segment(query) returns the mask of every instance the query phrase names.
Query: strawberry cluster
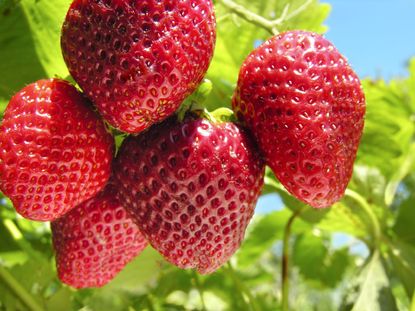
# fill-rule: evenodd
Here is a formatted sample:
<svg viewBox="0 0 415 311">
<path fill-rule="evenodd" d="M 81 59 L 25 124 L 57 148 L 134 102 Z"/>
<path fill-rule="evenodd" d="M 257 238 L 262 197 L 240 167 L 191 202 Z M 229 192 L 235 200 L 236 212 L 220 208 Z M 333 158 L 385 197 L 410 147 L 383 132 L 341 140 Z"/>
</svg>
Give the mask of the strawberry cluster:
<svg viewBox="0 0 415 311">
<path fill-rule="evenodd" d="M 265 165 L 269 165 L 283 185 L 296 197 L 314 207 L 326 207 L 340 199 L 351 177 L 353 164 L 362 132 L 365 102 L 359 80 L 340 53 L 326 40 L 317 34 L 301 31 L 291 31 L 275 36 L 252 52 L 242 66 L 232 104 L 239 122 L 221 121 L 191 112 L 180 119 L 175 113 L 181 104 L 200 84 L 212 58 L 215 42 L 215 19 L 212 0 L 173 1 L 169 0 L 126 1 L 122 0 L 74 0 L 63 24 L 61 42 L 63 55 L 70 72 L 82 91 L 60 79 L 41 80 L 25 87 L 10 100 L 0 127 L 0 188 L 11 200 L 17 212 L 26 218 L 38 221 L 50 221 L 59 277 L 63 282 L 77 288 L 102 286 L 108 282 L 150 243 L 170 262 L 181 268 L 195 268 L 201 273 L 211 273 L 225 263 L 240 246 L 262 188 Z M 130 134 L 123 142 L 116 155 L 114 139 L 111 128 Z"/>
</svg>

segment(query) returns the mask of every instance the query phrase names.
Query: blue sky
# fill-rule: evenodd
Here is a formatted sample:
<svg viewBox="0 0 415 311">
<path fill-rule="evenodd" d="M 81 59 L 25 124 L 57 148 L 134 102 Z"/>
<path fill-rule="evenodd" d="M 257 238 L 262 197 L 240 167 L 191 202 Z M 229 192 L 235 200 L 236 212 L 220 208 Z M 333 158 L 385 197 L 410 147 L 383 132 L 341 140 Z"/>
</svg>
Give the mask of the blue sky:
<svg viewBox="0 0 415 311">
<path fill-rule="evenodd" d="M 326 23 L 329 27 L 326 37 L 344 54 L 361 78 L 369 76 L 377 78 L 381 77 L 388 79 L 398 76 L 403 76 L 407 74 L 405 64 L 410 57 L 415 55 L 415 0 L 321 0 L 321 2 L 331 3 L 332 11 Z"/>
</svg>

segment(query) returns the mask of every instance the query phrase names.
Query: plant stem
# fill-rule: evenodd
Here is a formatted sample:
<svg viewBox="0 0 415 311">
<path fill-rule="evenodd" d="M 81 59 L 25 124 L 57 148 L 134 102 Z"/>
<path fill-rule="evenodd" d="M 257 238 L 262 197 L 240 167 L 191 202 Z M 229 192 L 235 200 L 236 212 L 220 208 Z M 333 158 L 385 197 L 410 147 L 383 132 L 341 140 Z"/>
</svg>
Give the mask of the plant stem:
<svg viewBox="0 0 415 311">
<path fill-rule="evenodd" d="M 155 310 L 151 295 L 150 293 L 149 293 L 144 296 L 145 298 L 146 303 L 148 307 L 149 311 L 155 311 Z"/>
<path fill-rule="evenodd" d="M 204 298 L 203 292 L 203 288 L 200 281 L 199 276 L 197 273 L 198 272 L 193 271 L 194 279 L 196 287 L 199 293 L 202 306 L 202 310 L 205 311 L 207 310 Z"/>
<path fill-rule="evenodd" d="M 245 294 L 248 299 L 248 306 L 249 306 L 255 311 L 260 311 L 260 309 L 254 297 L 251 292 L 241 280 L 238 275 L 237 275 L 230 262 L 228 262 L 226 271 L 227 271 L 229 275 L 233 280 L 236 285 L 236 286 L 241 293 Z"/>
<path fill-rule="evenodd" d="M 15 279 L 12 274 L 8 271 L 2 266 L 0 266 L 0 277 L 17 298 L 21 300 L 28 308 L 29 310 L 36 311 L 43 311 L 44 309 L 38 303 L 30 293 Z"/>
<path fill-rule="evenodd" d="M 311 4 L 312 0 L 307 0 L 298 8 L 290 13 L 288 13 L 289 5 L 285 6 L 281 15 L 278 19 L 270 20 L 251 11 L 243 6 L 238 4 L 232 0 L 220 0 L 221 3 L 231 12 L 251 23 L 259 27 L 264 29 L 273 35 L 279 34 L 278 27 L 285 22 L 301 13 Z"/>
<path fill-rule="evenodd" d="M 23 235 L 19 229 L 14 222 L 10 219 L 4 219 L 3 222 L 4 225 L 11 235 L 18 246 L 25 252 L 30 255 L 30 258 L 38 260 L 42 260 L 43 259 L 39 252 L 33 249 L 31 245 L 25 240 Z"/>
<path fill-rule="evenodd" d="M 355 200 L 366 213 L 371 221 L 372 225 L 373 233 L 373 237 L 375 245 L 375 247 L 377 247 L 380 241 L 382 236 L 381 227 L 377 218 L 370 206 L 367 202 L 365 198 L 364 198 L 358 193 L 352 190 L 348 189 L 346 189 L 345 195 Z"/>
<path fill-rule="evenodd" d="M 296 210 L 289 219 L 285 227 L 283 242 L 282 266 L 282 311 L 289 311 L 289 291 L 290 287 L 289 280 L 289 243 L 291 235 L 291 229 L 294 222 L 297 217 L 304 211 L 307 206 L 306 205 Z"/>
<path fill-rule="evenodd" d="M 243 6 L 238 4 L 231 0 L 221 0 L 222 4 L 227 8 L 233 13 L 253 24 L 266 30 L 272 34 L 274 34 L 272 30 L 274 26 L 272 21 L 269 20 L 261 16 L 254 13 L 254 12 L 250 11 Z"/>
</svg>

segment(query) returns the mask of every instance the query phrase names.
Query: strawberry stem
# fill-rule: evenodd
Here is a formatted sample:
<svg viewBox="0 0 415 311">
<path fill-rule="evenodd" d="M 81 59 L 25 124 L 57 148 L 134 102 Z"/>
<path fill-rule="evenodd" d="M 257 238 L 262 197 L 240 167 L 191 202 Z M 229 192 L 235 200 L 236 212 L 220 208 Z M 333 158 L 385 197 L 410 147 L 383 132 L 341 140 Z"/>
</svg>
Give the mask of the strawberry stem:
<svg viewBox="0 0 415 311">
<path fill-rule="evenodd" d="M 290 287 L 289 280 L 289 243 L 291 235 L 291 229 L 294 222 L 296 218 L 300 216 L 301 214 L 307 207 L 305 204 L 304 206 L 296 210 L 289 219 L 285 227 L 283 242 L 282 266 L 282 303 L 281 301 L 283 311 L 289 311 L 289 291 Z"/>
<path fill-rule="evenodd" d="M 231 263 L 229 261 L 228 264 L 225 266 L 227 274 L 231 277 L 236 286 L 238 290 L 241 294 L 245 294 L 246 299 L 247 298 L 248 302 L 247 302 L 243 299 L 246 303 L 248 307 L 249 305 L 253 311 L 259 311 L 261 310 L 257 303 L 257 302 L 251 292 L 241 280 L 235 271 Z M 241 296 L 244 298 L 244 295 Z"/>
<path fill-rule="evenodd" d="M 279 32 L 278 28 L 285 22 L 295 17 L 304 11 L 312 2 L 312 0 L 307 0 L 299 7 L 295 10 L 289 13 L 289 4 L 286 5 L 283 10 L 280 17 L 274 20 L 270 20 L 251 11 L 243 6 L 238 4 L 232 0 L 220 0 L 221 3 L 232 13 L 257 26 L 264 29 L 273 35 L 277 35 Z"/>
<path fill-rule="evenodd" d="M 235 116 L 233 111 L 231 109 L 223 107 L 222 107 L 220 108 L 219 108 L 210 113 L 210 116 L 217 122 L 237 122 L 237 120 Z"/>
<path fill-rule="evenodd" d="M 30 255 L 30 258 L 38 260 L 42 260 L 43 258 L 40 254 L 40 253 L 33 249 L 31 245 L 27 241 L 18 227 L 13 220 L 9 219 L 3 219 L 3 224 L 5 227 L 9 232 L 18 246 L 25 252 Z"/>
<path fill-rule="evenodd" d="M 3 280 L 6 285 L 10 290 L 19 299 L 27 306 L 29 310 L 34 311 L 42 311 L 44 310 L 27 290 L 13 277 L 13 275 L 2 266 L 0 264 L 0 279 Z"/>
<path fill-rule="evenodd" d="M 145 297 L 145 301 L 147 305 L 149 311 L 155 311 L 153 300 L 151 295 L 150 293 L 143 296 Z"/>
<path fill-rule="evenodd" d="M 369 218 L 372 224 L 372 234 L 375 248 L 377 248 L 382 237 L 382 233 L 380 224 L 377 217 L 364 197 L 363 197 L 358 193 L 352 190 L 348 189 L 346 189 L 345 195 L 351 198 L 357 202 L 361 208 L 365 211 Z"/>
<path fill-rule="evenodd" d="M 199 274 L 198 276 L 197 272 L 193 271 L 194 281 L 197 290 L 198 290 L 200 297 L 202 307 L 202 311 L 206 311 L 207 310 L 205 300 L 204 301 L 203 289 L 202 285 L 200 281 Z"/>
<path fill-rule="evenodd" d="M 213 85 L 211 81 L 207 79 L 204 79 L 195 92 L 192 93 L 182 104 L 178 109 L 177 114 L 179 122 L 183 121 L 187 113 L 193 111 L 205 111 L 205 106 L 204 104 L 206 101 L 213 88 Z"/>
</svg>

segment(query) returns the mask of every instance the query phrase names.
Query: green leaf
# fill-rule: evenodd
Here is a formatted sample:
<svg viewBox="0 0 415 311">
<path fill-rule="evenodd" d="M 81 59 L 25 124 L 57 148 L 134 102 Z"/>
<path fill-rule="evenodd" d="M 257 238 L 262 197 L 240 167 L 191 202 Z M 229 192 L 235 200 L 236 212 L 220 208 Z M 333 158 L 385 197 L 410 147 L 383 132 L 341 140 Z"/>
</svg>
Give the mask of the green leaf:
<svg viewBox="0 0 415 311">
<path fill-rule="evenodd" d="M 215 4 L 217 20 L 217 37 L 214 57 L 210 66 L 207 76 L 214 84 L 214 88 L 207 103 L 208 109 L 213 110 L 222 106 L 230 107 L 231 99 L 237 80 L 240 68 L 244 60 L 253 49 L 258 42 L 263 41 L 271 37 L 268 32 L 238 17 L 231 15 L 219 0 Z M 306 10 L 294 18 L 284 23 L 279 28 L 280 31 L 291 29 L 304 29 L 319 32 L 323 32 L 327 29 L 322 24 L 329 14 L 330 8 L 329 4 L 320 4 L 319 1 L 313 0 Z M 239 4 L 256 13 L 267 18 L 275 18 L 281 15 L 286 5 L 290 5 L 289 12 L 292 12 L 305 3 L 305 0 L 295 0 L 291 1 L 285 0 L 256 1 L 242 0 L 234 0 Z"/>
<path fill-rule="evenodd" d="M 65 287 L 60 287 L 53 295 L 53 296 L 46 301 L 46 310 L 52 311 L 59 310 L 73 310 L 72 305 L 72 297 L 73 293 L 69 288 Z"/>
<path fill-rule="evenodd" d="M 3 114 L 7 106 L 8 102 L 9 101 L 4 98 L 1 98 L 0 96 L 0 121 L 2 120 L 3 116 Z"/>
<path fill-rule="evenodd" d="M 391 311 L 398 310 L 396 304 L 395 300 L 392 294 L 391 287 L 383 262 L 378 252 L 375 252 L 372 256 L 359 277 L 358 281 L 360 284 L 360 291 L 357 297 L 354 305 L 352 311 L 365 311 L 369 310 L 374 311 Z"/>
<path fill-rule="evenodd" d="M 407 244 L 396 239 L 391 246 L 390 244 L 390 249 L 389 253 L 393 267 L 393 270 L 395 274 L 401 281 L 404 287 L 409 300 L 415 292 L 415 246 Z"/>
<path fill-rule="evenodd" d="M 220 122 L 235 122 L 237 121 L 233 112 L 234 111 L 228 108 L 219 108 L 210 113 L 210 114 L 214 119 Z"/>
<path fill-rule="evenodd" d="M 69 0 L 57 0 L 53 1 L 43 0 L 22 0 L 17 2 L 1 17 L 0 28 L 0 59 L 5 60 L 0 63 L 0 103 L 3 107 L 12 95 L 26 85 L 39 79 L 57 76 L 66 77 L 68 72 L 63 60 L 60 47 L 60 30 L 67 10 L 71 1 Z"/>
<path fill-rule="evenodd" d="M 385 195 L 385 201 L 386 205 L 392 204 L 398 188 L 403 179 L 411 172 L 412 172 L 415 164 L 415 143 L 412 143 L 401 165 L 398 169 L 392 176 L 386 188 Z"/>
<path fill-rule="evenodd" d="M 235 291 L 235 287 L 236 287 L 232 281 L 232 278 L 227 275 L 227 270 L 224 266 L 219 272 L 207 276 L 203 283 L 204 290 L 208 291 L 213 293 L 224 301 L 226 301 L 228 305 L 232 305 L 236 308 L 232 308 L 232 310 L 244 310 L 246 306 L 245 301 L 240 297 L 244 294 Z M 217 285 L 220 284 L 220 286 Z"/>
<path fill-rule="evenodd" d="M 144 251 L 131 262 L 117 275 L 118 276 L 103 288 L 107 291 L 121 290 L 134 292 L 141 291 L 143 287 L 156 278 L 160 272 L 160 267 L 164 260 L 160 254 L 151 247 L 149 245 Z"/>
<path fill-rule="evenodd" d="M 194 100 L 200 103 L 204 103 L 207 99 L 212 91 L 213 87 L 213 85 L 211 81 L 207 79 L 204 79 L 193 94 L 192 95 L 194 96 Z"/>
<path fill-rule="evenodd" d="M 358 152 L 357 162 L 372 167 L 377 167 L 388 180 L 392 178 L 396 181 L 397 177 L 395 175 L 407 158 L 411 151 L 410 145 L 415 133 L 415 124 L 413 120 L 414 111 L 411 106 L 408 93 L 408 81 L 392 80 L 388 85 L 383 81 L 373 81 L 365 80 L 363 84 L 367 102 L 367 109 L 364 132 Z M 387 197 L 388 203 L 391 199 L 391 195 L 392 191 L 390 191 Z"/>
<path fill-rule="evenodd" d="M 26 252 L 19 250 L 15 251 L 2 251 L 0 254 L 0 264 L 4 265 L 6 267 L 11 267 L 17 265 L 21 265 L 25 263 L 29 258 L 28 254 Z"/>
<path fill-rule="evenodd" d="M 127 310 L 131 302 L 129 297 L 134 297 L 146 291 L 151 282 L 155 282 L 159 276 L 160 272 L 162 271 L 162 267 L 165 262 L 159 253 L 149 246 L 144 251 L 131 262 L 109 283 L 101 288 L 89 289 L 84 289 L 76 292 L 75 297 L 81 302 L 81 306 L 87 306 L 93 310 Z"/>
<path fill-rule="evenodd" d="M 407 86 L 408 86 L 407 90 L 409 94 L 410 101 L 411 107 L 412 112 L 415 113 L 415 57 L 414 57 L 410 59 L 409 64 L 409 76 Z M 414 113 L 412 116 L 414 117 Z"/>
<path fill-rule="evenodd" d="M 415 203 L 415 195 L 413 192 L 399 207 L 398 214 L 397 214 L 395 223 L 393 227 L 394 231 L 400 239 L 415 246 L 415 207 L 414 209 Z"/>
<path fill-rule="evenodd" d="M 392 219 L 393 222 L 394 215 L 391 212 L 390 208 L 386 206 L 385 202 L 386 180 L 382 174 L 377 168 L 359 165 L 355 165 L 352 179 L 349 185 L 349 189 L 346 191 L 346 195 L 342 202 L 346 204 L 351 208 L 356 207 L 356 200 L 351 200 L 347 197 L 351 189 L 358 193 L 363 200 L 368 204 L 370 209 L 376 218 L 376 220 L 382 228 L 386 228 Z M 357 207 L 358 214 L 367 225 L 369 227 L 373 227 L 373 221 L 368 216 L 367 212 L 358 206 Z"/>
<path fill-rule="evenodd" d="M 292 196 L 277 179 L 269 167 L 267 167 L 266 170 L 264 182 L 264 187 L 262 193 L 264 194 L 268 193 L 277 192 L 281 198 L 285 206 L 287 206 L 290 210 L 294 211 L 302 209 L 302 213 L 298 216 L 303 220 L 311 224 L 316 223 L 322 220 L 329 211 L 329 209 L 315 209 L 309 206 L 305 206 L 306 204 Z"/>
<path fill-rule="evenodd" d="M 23 298 L 19 298 L 19 289 L 21 294 L 20 283 L 16 286 L 13 277 L 8 270 L 7 270 L 0 265 L 0 308 L 3 310 L 12 310 L 10 311 L 26 310 L 28 309 L 27 305 L 29 304 L 35 308 L 38 306 L 38 301 L 31 297 L 31 295 L 29 294 Z M 22 290 L 26 293 L 25 289 Z"/>
<path fill-rule="evenodd" d="M 159 285 L 156 290 L 155 294 L 160 297 L 166 297 L 173 292 L 179 290 L 185 292 L 189 292 L 193 288 L 192 279 L 193 275 L 192 271 L 186 270 L 181 270 L 175 267 L 166 272 L 163 272 L 158 280 Z"/>
<path fill-rule="evenodd" d="M 352 179 L 348 187 L 356 191 L 368 201 L 368 202 L 383 206 L 385 205 L 384 198 L 385 194 L 386 182 L 385 178 L 380 171 L 376 167 L 372 167 L 361 165 L 355 165 L 353 174 Z"/>
<path fill-rule="evenodd" d="M 188 112 L 195 111 L 206 111 L 205 107 L 205 103 L 209 96 L 212 91 L 213 86 L 211 81 L 208 79 L 204 79 L 195 91 L 183 101 L 176 113 L 180 122 L 183 121 Z"/>
<path fill-rule="evenodd" d="M 0 14 L 4 16 L 6 16 L 10 14 L 11 10 L 13 10 L 15 6 L 16 6 L 19 1 L 20 0 L 2 0 L 0 3 Z"/>
<path fill-rule="evenodd" d="M 295 241 L 293 249 L 293 262 L 299 269 L 302 276 L 312 281 L 321 286 L 333 288 L 340 283 L 351 261 L 351 259 L 346 248 L 337 250 L 330 249 L 330 239 L 320 234 L 316 234 L 312 232 L 301 234 Z"/>
<path fill-rule="evenodd" d="M 415 311 L 415 292 L 412 299 L 412 301 L 410 311 Z"/>
<path fill-rule="evenodd" d="M 3 221 L 1 221 L 0 224 L 0 237 L 1 235 L 0 244 L 0 261 L 4 260 L 3 255 L 4 253 L 8 252 L 12 252 L 19 251 L 19 246 L 15 242 L 14 238 L 6 227 Z"/>
<path fill-rule="evenodd" d="M 32 259 L 21 265 L 17 265 L 9 269 L 0 267 L 0 278 L 1 282 L 8 278 L 8 281 L 4 283 L 9 285 L 4 288 L 1 297 L 10 302 L 12 307 L 14 304 L 14 300 L 19 300 L 27 305 L 30 304 L 33 310 L 42 310 L 46 302 L 45 293 L 55 278 L 55 274 L 51 266 L 51 262 L 46 260 L 38 260 Z"/>
<path fill-rule="evenodd" d="M 369 226 L 368 222 L 363 214 L 364 212 L 359 207 L 355 206 L 350 207 L 343 202 L 340 202 L 331 207 L 329 211 L 325 216 L 316 226 L 319 229 L 331 232 L 342 232 L 353 236 L 359 238 L 365 239 L 368 234 L 368 230 Z M 361 216 L 360 218 L 359 213 Z"/>
<path fill-rule="evenodd" d="M 276 241 L 282 239 L 285 227 L 288 220 L 292 214 L 291 210 L 285 209 L 281 211 L 272 212 L 261 217 L 250 226 L 249 233 L 245 240 L 244 240 L 240 249 L 237 254 L 237 258 L 238 266 L 242 267 L 246 267 L 254 263 L 268 250 L 273 246 Z M 300 232 L 311 228 L 309 225 L 300 219 L 299 219 L 294 222 L 293 228 L 293 232 Z"/>
</svg>

